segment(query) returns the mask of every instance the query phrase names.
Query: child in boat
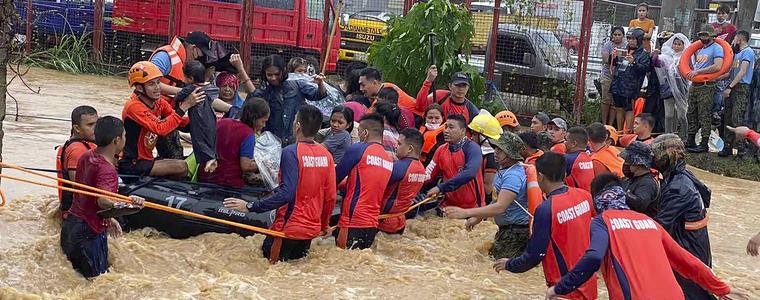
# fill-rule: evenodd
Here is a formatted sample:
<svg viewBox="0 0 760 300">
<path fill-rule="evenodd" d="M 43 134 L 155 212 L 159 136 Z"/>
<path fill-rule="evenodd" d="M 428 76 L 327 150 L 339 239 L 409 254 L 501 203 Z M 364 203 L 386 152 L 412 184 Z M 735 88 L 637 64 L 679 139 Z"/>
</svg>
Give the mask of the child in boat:
<svg viewBox="0 0 760 300">
<path fill-rule="evenodd" d="M 352 140 L 350 132 L 353 130 L 354 124 L 353 111 L 345 106 L 337 106 L 333 109 L 330 121 L 330 128 L 319 131 L 323 136 L 321 143 L 328 149 L 333 156 L 335 163 L 338 164 L 341 160 L 347 149 L 352 144 Z"/>
<path fill-rule="evenodd" d="M 216 144 L 216 116 L 212 106 L 213 100 L 219 98 L 219 89 L 206 80 L 206 68 L 198 61 L 188 61 L 183 65 L 184 79 L 186 85 L 175 97 L 176 105 L 182 103 L 196 88 L 201 88 L 206 96 L 206 100 L 189 109 L 188 114 L 190 119 L 189 130 L 192 138 L 193 150 L 198 165 L 203 167 L 206 172 L 211 173 L 216 169 L 217 165 L 215 146 Z"/>
<path fill-rule="evenodd" d="M 92 196 L 74 194 L 68 218 L 64 220 L 61 231 L 60 240 L 61 247 L 74 268 L 85 277 L 92 278 L 106 272 L 108 267 L 108 248 L 106 231 L 112 236 L 120 236 L 122 232 L 119 223 L 113 218 L 102 219 L 97 213 L 102 210 L 125 208 L 143 208 L 144 199 L 136 196 L 131 196 L 132 205 Z M 126 140 L 124 126 L 120 119 L 110 116 L 99 118 L 95 126 L 95 141 L 98 149 L 87 151 L 80 159 L 77 165 L 76 182 L 114 193 L 118 192 L 118 176 L 116 167 L 117 161 L 116 156 L 122 152 Z"/>
</svg>

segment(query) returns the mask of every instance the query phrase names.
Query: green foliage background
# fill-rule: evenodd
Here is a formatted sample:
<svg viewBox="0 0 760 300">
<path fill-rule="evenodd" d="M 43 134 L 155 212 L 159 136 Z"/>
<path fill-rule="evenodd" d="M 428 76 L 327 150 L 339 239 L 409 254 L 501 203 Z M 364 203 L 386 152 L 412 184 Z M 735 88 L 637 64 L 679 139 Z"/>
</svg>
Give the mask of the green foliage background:
<svg viewBox="0 0 760 300">
<path fill-rule="evenodd" d="M 411 95 L 416 95 L 426 76 L 427 70 L 430 64 L 430 47 L 427 34 L 433 32 L 437 35 L 436 42 L 436 62 L 440 73 L 434 84 L 438 89 L 447 88 L 451 76 L 456 72 L 461 71 L 467 73 L 470 77 L 472 82 L 468 97 L 477 103 L 480 96 L 485 92 L 485 80 L 475 67 L 469 65 L 459 59 L 458 54 L 469 56 L 471 49 L 471 43 L 472 33 L 474 29 L 471 17 L 466 8 L 451 3 L 447 0 L 431 0 L 426 3 L 418 3 L 404 16 L 393 16 L 387 23 L 387 36 L 382 40 L 373 44 L 369 49 L 368 61 L 383 73 L 384 80 L 394 83 Z"/>
</svg>

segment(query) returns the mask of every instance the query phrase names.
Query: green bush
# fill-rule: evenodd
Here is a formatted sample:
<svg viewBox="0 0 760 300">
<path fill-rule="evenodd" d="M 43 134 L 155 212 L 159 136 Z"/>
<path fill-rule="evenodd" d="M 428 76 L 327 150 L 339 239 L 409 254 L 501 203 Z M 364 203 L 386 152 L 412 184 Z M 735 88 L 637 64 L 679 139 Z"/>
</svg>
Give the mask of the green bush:
<svg viewBox="0 0 760 300">
<path fill-rule="evenodd" d="M 89 73 L 96 74 L 112 74 L 109 70 L 91 59 L 92 48 L 90 32 L 80 36 L 70 35 L 64 35 L 56 45 L 51 48 L 38 52 L 32 53 L 26 57 L 26 63 L 35 66 L 57 70 L 75 74 Z"/>
<path fill-rule="evenodd" d="M 430 64 L 430 45 L 428 41 L 428 33 L 432 32 L 436 34 L 436 60 L 439 71 L 439 75 L 435 83 L 436 88 L 446 87 L 452 75 L 456 72 L 461 71 L 466 73 L 470 76 L 472 84 L 467 98 L 477 101 L 483 93 L 485 88 L 485 81 L 476 68 L 469 65 L 459 59 L 459 53 L 469 57 L 471 49 L 471 39 L 474 28 L 470 15 L 466 8 L 459 5 L 451 4 L 449 0 L 431 0 L 426 3 L 418 3 L 404 16 L 392 16 L 387 23 L 387 36 L 382 40 L 373 44 L 369 49 L 368 61 L 382 72 L 384 79 L 395 84 L 412 95 L 417 93 L 426 76 L 426 71 Z"/>
</svg>

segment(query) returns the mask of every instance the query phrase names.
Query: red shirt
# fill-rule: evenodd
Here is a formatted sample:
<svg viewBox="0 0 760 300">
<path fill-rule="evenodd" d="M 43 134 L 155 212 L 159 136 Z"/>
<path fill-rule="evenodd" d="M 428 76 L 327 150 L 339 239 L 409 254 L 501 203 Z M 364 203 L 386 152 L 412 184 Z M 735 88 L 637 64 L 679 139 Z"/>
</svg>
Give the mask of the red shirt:
<svg viewBox="0 0 760 300">
<path fill-rule="evenodd" d="M 118 175 L 116 167 L 103 156 L 93 151 L 89 151 L 81 157 L 77 166 L 76 182 L 114 193 L 118 193 Z M 100 218 L 95 214 L 101 209 L 98 204 L 98 197 L 74 194 L 74 199 L 71 207 L 69 213 L 86 221 L 92 232 L 99 233 L 105 232 L 109 224 L 109 220 Z"/>
<path fill-rule="evenodd" d="M 276 219 L 270 229 L 283 232 L 289 239 L 308 240 L 317 237 L 321 230 L 328 228 L 330 218 L 335 202 L 336 193 L 335 168 L 332 156 L 326 148 L 319 144 L 300 142 L 283 148 L 280 169 L 280 184 L 274 194 L 249 206 L 249 210 L 260 213 L 273 209 L 277 209 Z"/>
<path fill-rule="evenodd" d="M 447 144 L 440 146 L 434 155 L 432 160 L 426 170 L 429 175 L 431 180 L 435 180 L 441 174 L 444 182 L 438 185 L 439 190 L 445 194 L 445 202 L 440 206 L 454 206 L 462 208 L 471 208 L 485 206 L 485 194 L 482 167 L 482 151 L 480 146 L 470 140 L 466 140 L 462 145 L 453 145 Z"/>
<path fill-rule="evenodd" d="M 591 183 L 595 177 L 594 165 L 590 155 L 585 151 L 580 151 L 578 152 L 565 154 L 568 170 L 567 169 L 566 183 L 568 186 L 582 189 L 590 193 Z"/>
<path fill-rule="evenodd" d="M 150 108 L 133 93 L 123 108 L 122 116 L 126 133 L 126 143 L 123 155 L 123 159 L 132 160 L 154 160 L 152 152 L 156 145 L 157 140 L 159 136 L 166 136 L 179 127 L 189 124 L 189 118 L 178 115 L 166 100 L 160 99 Z"/>
<path fill-rule="evenodd" d="M 550 151 L 555 153 L 562 154 L 566 154 L 567 150 L 566 146 L 564 142 L 559 142 L 561 143 L 557 143 L 551 147 Z"/>
<path fill-rule="evenodd" d="M 673 271 L 677 272 L 720 296 L 730 293 L 730 288 L 716 277 L 705 264 L 677 244 L 663 228 L 654 220 L 643 214 L 628 210 L 607 210 L 601 215 L 609 235 L 609 249 L 606 255 L 601 268 L 611 299 L 628 299 L 623 295 L 628 295 L 632 299 L 684 299 L 683 291 L 673 275 Z M 624 290 L 623 286 L 627 286 L 628 290 Z"/>
<path fill-rule="evenodd" d="M 240 160 L 244 151 L 249 152 L 245 156 L 252 154 L 252 149 L 248 149 L 244 144 L 247 140 L 253 139 L 255 145 L 255 134 L 252 128 L 235 119 L 222 119 L 217 122 L 217 127 L 216 132 L 217 136 L 216 140 L 217 162 L 218 166 L 214 173 L 206 173 L 202 167 L 198 168 L 200 181 L 203 182 L 208 182 L 228 187 L 237 188 L 242 188 L 245 184 L 241 167 Z"/>
<path fill-rule="evenodd" d="M 466 99 L 461 103 L 454 102 L 451 96 L 451 92 L 446 90 L 436 90 L 436 100 L 440 103 L 443 110 L 444 121 L 450 114 L 460 114 L 464 116 L 468 124 L 479 112 L 479 108 L 470 101 Z M 433 103 L 433 99 L 432 94 L 429 95 L 432 83 L 426 80 L 423 84 L 417 95 L 416 102 L 416 107 L 418 111 L 426 111 L 429 105 Z"/>
<path fill-rule="evenodd" d="M 341 214 L 338 226 L 342 228 L 377 228 L 381 205 L 383 201 L 383 194 L 391 176 L 393 168 L 393 161 L 382 145 L 375 143 L 370 144 L 364 143 L 357 143 L 348 148 L 336 170 L 337 182 L 341 182 L 344 178 L 348 177 L 346 185 L 346 196 L 342 203 Z"/>
<path fill-rule="evenodd" d="M 423 165 L 418 159 L 405 158 L 395 162 L 390 180 L 383 196 L 384 202 L 382 206 L 381 214 L 393 214 L 404 213 L 411 205 L 414 199 L 420 191 L 424 183 L 428 178 Z M 405 216 L 402 215 L 397 217 L 380 220 L 378 228 L 382 231 L 389 233 L 394 233 L 398 232 L 405 227 Z"/>
</svg>

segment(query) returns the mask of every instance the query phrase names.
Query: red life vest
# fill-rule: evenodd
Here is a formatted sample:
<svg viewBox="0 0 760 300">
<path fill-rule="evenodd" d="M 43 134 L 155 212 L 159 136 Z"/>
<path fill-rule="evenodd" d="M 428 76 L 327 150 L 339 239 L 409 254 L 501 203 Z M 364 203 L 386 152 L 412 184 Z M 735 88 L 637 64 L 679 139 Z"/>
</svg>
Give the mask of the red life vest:
<svg viewBox="0 0 760 300">
<path fill-rule="evenodd" d="M 570 174 L 570 176 L 566 177 L 566 184 L 571 187 L 579 188 L 590 192 L 591 183 L 595 176 L 593 162 L 590 155 L 586 151 L 581 151 L 578 155 L 573 164 Z"/>
<path fill-rule="evenodd" d="M 564 154 L 563 155 L 567 153 L 567 149 L 565 144 L 564 142 L 560 142 L 551 147 L 550 151 L 555 153 L 562 154 Z"/>
<path fill-rule="evenodd" d="M 601 268 L 611 299 L 685 299 L 681 288 L 675 279 L 671 265 L 663 246 L 662 235 L 667 234 L 654 220 L 643 214 L 628 210 L 608 210 L 601 214 L 607 228 L 610 246 Z M 631 298 L 625 298 L 626 290 Z"/>
<path fill-rule="evenodd" d="M 71 181 L 75 180 L 75 178 L 70 178 L 68 169 L 66 163 L 66 149 L 75 143 L 80 143 L 88 150 L 95 149 L 96 145 L 83 139 L 77 138 L 68 140 L 64 145 L 57 147 L 56 168 L 58 178 L 65 179 Z M 63 218 L 67 217 L 70 208 L 73 202 L 73 194 L 74 193 L 60 189 L 58 191 L 58 195 L 60 203 L 60 209 L 63 213 Z M 57 185 L 60 187 L 67 187 L 71 188 L 72 186 L 59 181 Z"/>
<path fill-rule="evenodd" d="M 182 42 L 179 37 L 175 36 L 169 44 L 158 48 L 154 51 L 150 58 L 152 60 L 155 55 L 160 52 L 165 52 L 169 55 L 171 63 L 171 69 L 169 74 L 165 74 L 160 80 L 164 84 L 172 86 L 180 87 L 184 85 L 183 81 L 184 75 L 182 68 L 186 59 L 186 50 Z"/>
<path fill-rule="evenodd" d="M 562 276 L 574 267 L 583 256 L 588 248 L 590 240 L 590 225 L 595 213 L 591 195 L 586 191 L 578 188 L 568 187 L 566 192 L 548 196 L 551 203 L 552 216 L 550 245 L 547 247 L 547 251 L 542 263 L 547 286 L 553 286 L 557 284 Z M 571 299 L 597 299 L 597 282 L 595 274 L 589 280 L 577 289 L 563 297 Z"/>
</svg>

